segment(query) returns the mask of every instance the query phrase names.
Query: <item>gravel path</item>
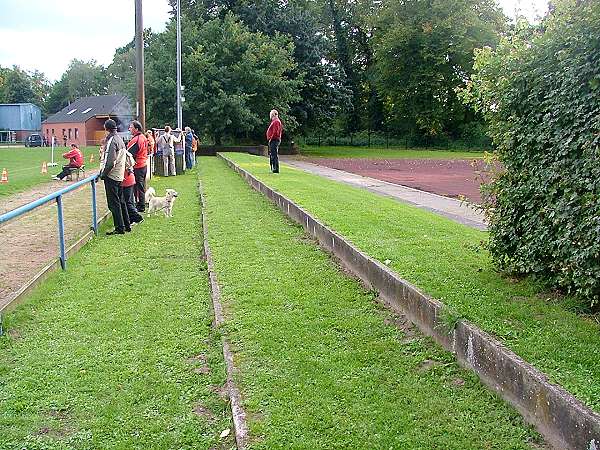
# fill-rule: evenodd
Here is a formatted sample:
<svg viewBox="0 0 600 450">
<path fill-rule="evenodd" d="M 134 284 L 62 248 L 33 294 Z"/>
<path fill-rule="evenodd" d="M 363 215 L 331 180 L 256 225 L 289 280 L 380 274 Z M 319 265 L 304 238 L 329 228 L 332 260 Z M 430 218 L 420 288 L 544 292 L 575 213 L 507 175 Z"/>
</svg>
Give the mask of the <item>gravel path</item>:
<svg viewBox="0 0 600 450">
<path fill-rule="evenodd" d="M 10 300 L 15 293 L 46 265 L 58 257 L 59 253 L 56 202 L 51 202 L 4 224 L 0 225 L 0 250 L 2 254 L 0 261 L 0 309 Z M 65 238 L 68 246 L 90 229 L 92 220 L 91 195 L 91 188 L 89 184 L 63 196 L 63 202 L 65 225 Z M 0 198 L 0 213 L 5 213 L 67 186 L 65 182 L 55 182 L 36 186 L 28 191 Z M 102 216 L 107 210 L 104 187 L 100 181 L 97 186 L 98 217 Z"/>
</svg>

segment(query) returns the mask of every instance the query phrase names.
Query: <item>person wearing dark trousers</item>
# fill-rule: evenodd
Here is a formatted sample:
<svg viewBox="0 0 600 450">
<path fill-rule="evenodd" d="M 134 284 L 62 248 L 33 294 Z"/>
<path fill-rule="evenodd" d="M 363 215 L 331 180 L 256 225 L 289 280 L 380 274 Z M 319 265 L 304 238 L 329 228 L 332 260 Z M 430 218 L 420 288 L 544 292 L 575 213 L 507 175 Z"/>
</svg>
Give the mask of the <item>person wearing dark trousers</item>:
<svg viewBox="0 0 600 450">
<path fill-rule="evenodd" d="M 269 146 L 270 165 L 272 173 L 279 173 L 279 169 L 278 152 L 281 141 L 283 129 L 277 110 L 274 109 L 270 111 L 270 116 L 271 122 L 267 130 L 266 135 Z"/>
<path fill-rule="evenodd" d="M 76 144 L 71 144 L 71 151 L 67 152 L 62 155 L 64 159 L 69 159 L 69 163 L 66 165 L 64 165 L 62 171 L 57 175 L 52 178 L 55 180 L 62 180 L 71 173 L 71 169 L 76 169 L 81 168 L 84 164 L 84 160 L 83 155 L 80 150 Z"/>
<path fill-rule="evenodd" d="M 191 170 L 193 167 L 193 160 L 194 154 L 192 149 L 193 139 L 194 139 L 193 134 L 191 128 L 186 126 L 184 129 L 184 134 L 185 138 L 184 147 L 185 153 L 186 169 Z"/>
<path fill-rule="evenodd" d="M 135 160 L 134 170 L 135 184 L 132 191 L 135 199 L 137 211 L 142 213 L 145 209 L 145 201 L 146 179 L 147 168 L 148 148 L 148 142 L 141 125 L 139 121 L 135 120 L 130 123 L 129 127 L 132 137 L 128 144 L 127 149 L 133 156 Z"/>
<path fill-rule="evenodd" d="M 131 225 L 140 223 L 144 220 L 136 208 L 134 196 L 134 191 L 137 181 L 133 170 L 125 168 L 124 178 L 121 184 L 122 191 L 121 194 L 121 207 L 126 228 L 128 227 L 127 222 Z"/>
<path fill-rule="evenodd" d="M 104 181 L 105 188 L 108 207 L 112 214 L 115 229 L 106 233 L 108 235 L 124 234 L 126 231 L 130 231 L 129 223 L 125 224 L 121 203 L 122 190 L 121 183 L 124 177 L 126 151 L 124 143 L 122 139 L 117 133 L 117 126 L 114 120 L 109 119 L 104 123 L 104 127 L 107 132 L 101 158 L 99 178 Z"/>
<path fill-rule="evenodd" d="M 104 181 L 106 196 L 108 207 L 112 215 L 114 224 L 114 230 L 107 232 L 106 235 L 125 234 L 126 231 L 130 231 L 130 226 L 128 216 L 124 218 L 123 211 L 124 209 L 121 204 L 122 190 L 119 182 L 109 178 L 105 178 Z M 125 209 L 125 213 L 127 213 L 126 208 Z"/>
</svg>

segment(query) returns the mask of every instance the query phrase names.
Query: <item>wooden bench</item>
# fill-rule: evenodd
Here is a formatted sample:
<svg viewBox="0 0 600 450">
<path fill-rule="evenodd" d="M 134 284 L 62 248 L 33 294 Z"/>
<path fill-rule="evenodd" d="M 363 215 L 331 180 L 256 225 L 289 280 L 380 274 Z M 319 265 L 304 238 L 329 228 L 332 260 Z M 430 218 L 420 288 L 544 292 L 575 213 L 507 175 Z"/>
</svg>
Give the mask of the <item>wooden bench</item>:
<svg viewBox="0 0 600 450">
<path fill-rule="evenodd" d="M 68 173 L 67 178 L 69 181 L 73 181 L 73 174 L 74 176 L 75 174 L 77 182 L 81 177 L 85 178 L 86 175 L 85 170 L 85 165 L 84 165 L 79 168 L 70 168 L 69 171 L 69 175 Z"/>
</svg>

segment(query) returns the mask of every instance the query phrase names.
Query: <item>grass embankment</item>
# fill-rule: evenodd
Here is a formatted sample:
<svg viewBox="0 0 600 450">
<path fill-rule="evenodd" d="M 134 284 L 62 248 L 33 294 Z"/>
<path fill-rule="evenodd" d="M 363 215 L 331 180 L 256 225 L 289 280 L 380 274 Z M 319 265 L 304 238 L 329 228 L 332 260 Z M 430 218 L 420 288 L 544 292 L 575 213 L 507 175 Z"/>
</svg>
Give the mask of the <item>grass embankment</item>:
<svg viewBox="0 0 600 450">
<path fill-rule="evenodd" d="M 508 449 L 527 448 L 535 433 L 523 424 L 518 414 L 480 384 L 473 374 L 458 367 L 452 357 L 421 335 L 403 331 L 393 325 L 394 319 L 374 302 L 373 294 L 364 290 L 358 282 L 346 276 L 315 243 L 306 239 L 301 228 L 291 223 L 263 197 L 250 189 L 240 177 L 215 158 L 201 158 L 199 166 L 205 193 L 209 239 L 226 313 L 226 329 L 234 347 L 243 399 L 248 412 L 253 448 L 354 449 L 396 448 L 409 449 L 437 448 L 452 449 Z"/>
<path fill-rule="evenodd" d="M 38 184 L 50 182 L 52 177 L 57 174 L 62 170 L 62 166 L 68 162 L 66 159 L 62 158 L 62 154 L 69 150 L 63 147 L 54 148 L 54 160 L 58 165 L 55 167 L 48 167 L 48 174 L 42 174 L 41 170 L 43 162 L 49 163 L 51 160 L 51 148 L 43 147 L 36 147 L 34 148 L 0 148 L 0 171 L 7 168 L 9 182 L 6 184 L 0 184 L 0 197 L 24 191 Z M 91 175 L 94 170 L 98 168 L 98 147 L 82 147 L 81 149 L 84 155 L 86 170 Z M 94 162 L 90 163 L 90 156 L 94 155 Z"/>
<path fill-rule="evenodd" d="M 597 351 L 600 346 L 600 327 L 597 319 L 575 314 L 578 302 L 574 299 L 540 291 L 539 287 L 528 281 L 517 281 L 504 277 L 495 271 L 488 253 L 482 247 L 481 243 L 487 239 L 487 234 L 453 222 L 440 216 L 369 192 L 331 181 L 284 166 L 278 177 L 270 173 L 267 159 L 238 154 L 226 155 L 270 186 L 290 198 L 351 241 L 361 250 L 380 261 L 391 260 L 389 266 L 402 277 L 457 311 L 460 315 L 496 337 L 523 358 L 550 376 L 551 381 L 560 384 L 596 411 L 600 413 L 600 372 L 598 368 Z"/>
<path fill-rule="evenodd" d="M 78 254 L 70 258 L 67 272 L 53 274 L 28 300 L 5 318 L 9 335 L 0 338 L 0 448 L 54 449 L 63 448 L 183 449 L 208 448 L 219 445 L 219 433 L 229 426 L 230 414 L 226 405 L 213 391 L 225 381 L 219 336 L 211 331 L 212 315 L 205 262 L 200 259 L 202 237 L 199 225 L 199 208 L 195 173 L 152 183 L 160 194 L 166 187 L 175 188 L 180 194 L 174 206 L 174 218 L 150 217 L 128 235 L 96 238 Z M 231 436 L 226 447 L 232 446 Z"/>
<path fill-rule="evenodd" d="M 308 157 L 331 158 L 361 158 L 384 159 L 465 159 L 482 158 L 484 154 L 483 151 L 457 151 L 417 149 L 394 148 L 362 147 L 326 146 L 302 146 L 300 150 L 300 155 Z"/>
</svg>

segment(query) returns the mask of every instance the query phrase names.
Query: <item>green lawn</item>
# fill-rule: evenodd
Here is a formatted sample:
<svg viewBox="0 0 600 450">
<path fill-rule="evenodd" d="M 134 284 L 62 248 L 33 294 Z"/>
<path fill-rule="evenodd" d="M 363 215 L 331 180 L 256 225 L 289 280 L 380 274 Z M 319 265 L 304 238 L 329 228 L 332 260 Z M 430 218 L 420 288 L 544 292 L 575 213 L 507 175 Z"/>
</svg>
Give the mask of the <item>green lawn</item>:
<svg viewBox="0 0 600 450">
<path fill-rule="evenodd" d="M 200 260 L 202 237 L 199 225 L 199 204 L 194 173 L 153 182 L 160 195 L 167 186 L 179 191 L 173 218 L 151 217 L 125 236 L 99 236 L 69 261 L 67 271 L 54 274 L 14 312 L 4 318 L 8 334 L 0 338 L 0 449 L 57 449 L 185 449 L 232 448 L 232 436 L 223 441 L 219 439 L 220 432 L 231 426 L 228 405 L 216 393 L 226 380 L 219 336 L 211 327 L 212 316 L 205 261 Z"/>
<path fill-rule="evenodd" d="M 54 160 L 59 165 L 55 167 L 48 167 L 48 174 L 42 174 L 41 170 L 43 162 L 51 162 L 51 149 L 46 147 L 37 148 L 0 148 L 0 171 L 5 168 L 8 172 L 9 184 L 0 184 L 0 197 L 24 191 L 36 185 L 51 181 L 51 177 L 59 173 L 67 160 L 62 158 L 62 154 L 68 151 L 63 147 L 55 148 L 54 155 Z M 89 169 L 90 176 L 98 166 L 98 147 L 84 147 L 81 149 L 85 158 L 86 169 Z M 89 162 L 92 153 L 94 156 L 94 164 Z"/>
<path fill-rule="evenodd" d="M 461 159 L 482 158 L 484 154 L 483 151 L 478 152 L 435 150 L 392 148 L 329 146 L 302 146 L 300 150 L 301 155 L 309 157 L 332 158 L 366 158 L 389 159 Z"/>
<path fill-rule="evenodd" d="M 331 181 L 285 166 L 279 175 L 270 174 L 267 159 L 243 154 L 226 154 L 233 160 L 267 184 L 291 199 L 350 240 L 361 250 L 380 261 L 390 260 L 389 266 L 401 276 L 435 298 L 452 307 L 462 316 L 492 334 L 527 361 L 549 375 L 550 381 L 560 384 L 596 411 L 600 413 L 600 371 L 598 367 L 597 352 L 600 347 L 600 329 L 598 318 L 578 315 L 579 301 L 542 291 L 533 282 L 508 279 L 495 271 L 488 254 L 481 245 L 487 238 L 487 234 L 461 225 L 437 215 L 369 192 Z"/>
<path fill-rule="evenodd" d="M 306 238 L 301 228 L 287 220 L 269 201 L 249 188 L 240 177 L 215 158 L 199 158 L 202 185 L 206 195 L 206 210 L 209 239 L 226 313 L 225 329 L 233 345 L 243 401 L 248 413 L 253 449 L 516 449 L 527 448 L 539 439 L 514 410 L 481 384 L 473 373 L 460 369 L 449 354 L 418 333 L 405 332 L 394 326 L 395 318 L 375 304 L 373 294 L 364 290 L 357 281 L 349 277 L 313 242 Z"/>
</svg>

